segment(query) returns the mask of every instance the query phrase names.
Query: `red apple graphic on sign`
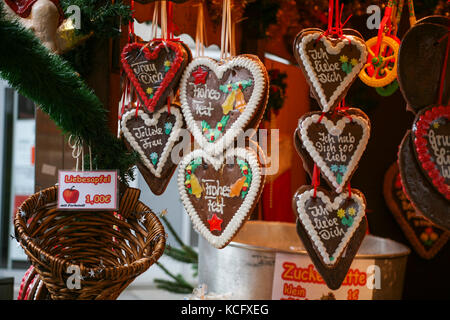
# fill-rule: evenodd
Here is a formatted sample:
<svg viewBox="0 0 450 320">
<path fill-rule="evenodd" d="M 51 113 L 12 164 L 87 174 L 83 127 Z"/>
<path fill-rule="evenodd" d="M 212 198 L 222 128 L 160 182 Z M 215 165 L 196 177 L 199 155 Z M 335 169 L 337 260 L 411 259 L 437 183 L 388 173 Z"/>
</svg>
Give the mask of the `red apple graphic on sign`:
<svg viewBox="0 0 450 320">
<path fill-rule="evenodd" d="M 63 196 L 64 200 L 68 203 L 75 203 L 78 201 L 79 195 L 79 191 L 75 189 L 74 190 L 74 185 L 73 187 L 69 189 L 65 189 L 63 192 Z"/>
</svg>

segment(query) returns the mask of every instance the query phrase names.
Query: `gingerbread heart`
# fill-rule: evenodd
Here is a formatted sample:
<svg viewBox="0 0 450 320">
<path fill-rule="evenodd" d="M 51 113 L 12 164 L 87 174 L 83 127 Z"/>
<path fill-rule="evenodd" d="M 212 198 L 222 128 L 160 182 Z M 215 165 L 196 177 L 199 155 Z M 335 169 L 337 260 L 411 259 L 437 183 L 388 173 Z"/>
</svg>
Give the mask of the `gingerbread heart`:
<svg viewBox="0 0 450 320">
<path fill-rule="evenodd" d="M 448 27 L 450 23 L 450 19 L 445 17 L 437 18 L 438 17 L 430 18 L 425 20 L 433 23 L 424 22 L 416 24 L 404 35 L 399 49 L 398 58 L 398 80 L 401 91 L 411 110 L 417 112 L 424 108 L 437 103 L 439 99 L 439 89 L 441 81 L 442 70 L 446 52 Z M 442 104 L 447 105 L 450 98 L 450 86 L 444 86 Z M 448 63 L 445 73 L 445 81 L 448 85 L 450 81 L 450 63 Z M 437 24 L 443 20 L 447 20 L 446 25 Z"/>
<path fill-rule="evenodd" d="M 339 289 L 348 273 L 349 269 L 358 250 L 366 234 L 367 228 L 367 220 L 363 219 L 350 239 L 349 244 L 346 248 L 344 253 L 339 261 L 331 268 L 323 264 L 320 256 L 314 248 L 314 245 L 299 219 L 297 219 L 296 228 L 298 234 L 313 263 L 329 288 L 333 290 Z"/>
<path fill-rule="evenodd" d="M 436 189 L 448 200 L 450 200 L 450 106 L 436 106 L 422 110 L 416 117 L 412 132 L 417 159 L 426 176 Z"/>
<path fill-rule="evenodd" d="M 180 83 L 180 99 L 184 116 L 188 127 L 197 143 L 209 154 L 217 155 L 230 146 L 238 135 L 249 126 L 257 127 L 266 105 L 268 88 L 267 72 L 264 66 L 257 57 L 249 55 L 242 55 L 220 62 L 204 57 L 195 59 L 187 66 Z"/>
<path fill-rule="evenodd" d="M 370 120 L 363 112 L 356 109 L 348 109 L 349 112 L 337 112 L 325 114 L 318 112 L 307 113 L 299 119 L 297 134 L 306 152 L 311 160 L 307 159 L 302 155 L 303 150 L 299 151 L 302 158 L 306 163 L 306 167 L 317 165 L 326 181 L 339 193 L 343 190 L 356 169 L 359 161 L 367 145 L 370 134 Z M 309 169 L 308 172 L 311 173 L 313 169 Z"/>
<path fill-rule="evenodd" d="M 174 103 L 169 111 L 167 106 L 155 112 L 150 115 L 142 110 L 133 109 L 128 111 L 122 116 L 121 125 L 122 133 L 128 147 L 138 153 L 140 161 L 138 167 L 152 191 L 156 194 L 161 194 L 165 189 L 176 167 L 172 160 L 171 153 L 174 145 L 180 138 L 180 131 L 184 126 L 183 118 L 180 110 Z"/>
<path fill-rule="evenodd" d="M 331 195 L 326 189 L 319 187 L 315 190 L 313 186 L 302 186 L 294 196 L 293 203 L 294 209 L 298 216 L 299 221 L 306 232 L 313 245 L 314 249 L 319 256 L 322 264 L 332 269 L 339 261 L 350 241 L 365 215 L 365 198 L 358 190 L 352 189 L 350 195 L 348 192 Z"/>
<path fill-rule="evenodd" d="M 368 52 L 364 40 L 358 37 L 356 32 L 344 35 L 342 38 L 338 38 L 326 36 L 323 31 L 315 29 L 306 29 L 299 33 L 294 42 L 294 54 L 310 86 L 317 101 L 324 112 L 332 111 L 340 102 L 363 67 L 367 59 Z"/>
<path fill-rule="evenodd" d="M 450 231 L 450 208 L 449 201 L 440 194 L 424 175 L 421 165 L 417 162 L 410 130 L 405 135 L 400 146 L 398 156 L 398 164 L 404 191 L 410 201 L 418 214 L 421 214 L 438 226 Z"/>
<path fill-rule="evenodd" d="M 257 156 L 253 151 L 241 148 L 227 150 L 224 157 L 214 158 L 201 149 L 194 150 L 183 159 L 180 165 L 178 180 L 179 191 L 184 206 L 196 230 L 213 246 L 220 249 L 226 246 L 246 221 L 256 204 L 261 193 L 263 185 L 263 178 Z"/>
<path fill-rule="evenodd" d="M 448 241 L 450 233 L 437 226 L 416 212 L 414 208 L 404 192 L 397 163 L 393 163 L 386 173 L 384 180 L 383 192 L 386 203 L 406 237 L 417 253 L 424 259 L 430 259 L 434 257 Z"/>
<path fill-rule="evenodd" d="M 132 84 L 135 89 L 140 100 L 145 106 L 150 113 L 167 104 L 167 98 L 177 89 L 180 77 L 189 60 L 190 54 L 185 50 L 189 50 L 179 42 L 168 41 L 154 41 L 146 44 L 140 43 L 131 43 L 125 46 L 122 52 L 122 64 L 125 71 Z"/>
</svg>

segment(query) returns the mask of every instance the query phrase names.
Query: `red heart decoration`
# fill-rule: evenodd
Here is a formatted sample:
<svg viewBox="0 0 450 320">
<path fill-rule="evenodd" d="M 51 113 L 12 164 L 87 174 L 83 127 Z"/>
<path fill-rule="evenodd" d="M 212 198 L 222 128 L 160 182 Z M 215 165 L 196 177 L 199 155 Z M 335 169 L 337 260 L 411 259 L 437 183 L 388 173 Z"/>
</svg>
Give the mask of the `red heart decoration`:
<svg viewBox="0 0 450 320">
<path fill-rule="evenodd" d="M 427 177 L 436 189 L 448 200 L 450 200 L 450 163 L 447 163 L 449 158 L 450 152 L 449 135 L 450 137 L 450 106 L 436 106 L 427 109 L 417 115 L 413 132 L 416 157 Z"/>
<path fill-rule="evenodd" d="M 177 42 L 169 41 L 164 42 L 156 41 L 147 44 L 139 43 L 131 43 L 125 46 L 122 52 L 122 61 L 123 67 L 127 75 L 136 91 L 141 102 L 145 105 L 149 112 L 153 112 L 167 103 L 166 99 L 177 86 L 182 73 L 188 61 L 188 55 L 183 45 Z"/>
</svg>

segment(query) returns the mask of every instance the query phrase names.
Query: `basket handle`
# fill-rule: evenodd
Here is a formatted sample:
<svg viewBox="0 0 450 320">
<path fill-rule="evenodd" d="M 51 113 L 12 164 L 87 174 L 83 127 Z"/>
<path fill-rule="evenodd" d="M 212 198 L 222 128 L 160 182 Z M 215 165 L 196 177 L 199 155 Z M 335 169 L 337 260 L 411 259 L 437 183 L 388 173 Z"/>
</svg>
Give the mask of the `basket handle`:
<svg viewBox="0 0 450 320">
<path fill-rule="evenodd" d="M 128 218 L 131 213 L 135 211 L 136 206 L 138 202 L 141 191 L 140 189 L 132 188 L 127 188 L 122 196 L 120 200 L 119 209 L 120 214 L 124 219 Z"/>
</svg>

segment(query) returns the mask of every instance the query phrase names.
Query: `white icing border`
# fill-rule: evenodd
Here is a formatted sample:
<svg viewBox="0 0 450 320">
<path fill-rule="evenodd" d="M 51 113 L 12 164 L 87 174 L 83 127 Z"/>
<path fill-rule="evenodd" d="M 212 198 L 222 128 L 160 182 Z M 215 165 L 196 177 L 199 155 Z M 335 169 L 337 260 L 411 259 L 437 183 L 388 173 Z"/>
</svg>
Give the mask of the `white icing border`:
<svg viewBox="0 0 450 320">
<path fill-rule="evenodd" d="M 349 241 L 356 230 L 365 214 L 365 203 L 363 199 L 353 191 L 350 198 L 358 204 L 359 209 L 357 213 L 354 217 L 353 225 L 349 228 L 348 228 L 344 236 L 333 254 L 334 260 L 330 262 L 330 257 L 326 251 L 325 247 L 307 214 L 305 212 L 305 202 L 314 196 L 314 189 L 310 189 L 298 196 L 297 205 L 297 211 L 299 216 L 299 220 L 302 224 L 322 257 L 324 263 L 331 266 L 335 264 L 345 248 L 346 248 Z M 339 194 L 332 203 L 328 196 L 321 191 L 318 190 L 316 196 L 320 198 L 322 202 L 326 204 L 326 208 L 333 211 L 338 209 L 340 204 L 348 197 L 347 193 Z"/>
<path fill-rule="evenodd" d="M 307 134 L 307 130 L 312 123 L 317 123 L 322 116 L 322 118 L 320 123 L 324 125 L 330 134 L 337 136 L 341 134 L 346 124 L 350 123 L 350 118 L 344 117 L 337 121 L 336 125 L 324 115 L 324 116 L 316 114 L 305 118 L 299 123 L 301 138 L 304 146 L 313 160 L 328 179 L 331 182 L 337 193 L 341 193 L 347 182 L 347 181 L 353 172 L 366 148 L 370 135 L 370 127 L 367 121 L 363 117 L 351 115 L 352 120 L 361 126 L 363 131 L 362 136 L 358 144 L 352 157 L 348 163 L 347 170 L 343 176 L 341 183 L 337 183 L 336 178 L 331 170 L 317 151 L 313 143 L 309 138 Z"/>
<path fill-rule="evenodd" d="M 314 72 L 314 68 L 306 52 L 306 45 L 311 41 L 315 41 L 322 33 L 317 32 L 306 35 L 302 38 L 301 42 L 297 43 L 297 50 L 300 54 L 301 60 L 309 77 L 313 84 L 319 96 L 322 107 L 324 112 L 328 112 L 342 93 L 351 83 L 361 71 L 367 60 L 368 53 L 366 45 L 355 37 L 350 35 L 345 35 L 349 42 L 350 43 L 355 44 L 361 53 L 361 58 L 357 65 L 353 66 L 352 70 L 343 80 L 334 92 L 329 101 L 327 101 L 321 84 L 317 77 L 316 73 Z M 340 53 L 345 44 L 346 39 L 340 42 L 334 47 L 325 35 L 320 40 L 325 46 L 328 53 L 335 55 Z"/>
<path fill-rule="evenodd" d="M 143 164 L 150 170 L 152 174 L 159 178 L 161 177 L 161 172 L 169 157 L 173 146 L 180 136 L 180 131 L 183 124 L 183 120 L 182 115 L 179 109 L 175 107 L 170 108 L 170 113 L 175 115 L 175 123 L 171 131 L 167 142 L 158 161 L 156 168 L 150 160 L 146 157 L 145 153 L 139 145 L 132 134 L 128 129 L 126 125 L 127 121 L 135 117 L 136 113 L 135 109 L 130 110 L 123 115 L 121 122 L 121 129 L 125 138 L 133 149 L 137 151 Z M 166 106 L 151 114 L 153 115 L 152 119 L 147 113 L 142 110 L 138 110 L 138 116 L 144 121 L 147 126 L 151 126 L 156 125 L 161 114 L 168 111 L 168 107 Z"/>
<path fill-rule="evenodd" d="M 218 158 L 211 156 L 202 149 L 197 149 L 185 156 L 180 164 L 178 179 L 178 188 L 182 202 L 192 222 L 194 228 L 214 247 L 220 249 L 227 245 L 240 227 L 257 199 L 259 192 L 262 187 L 261 169 L 256 155 L 253 151 L 242 148 L 227 150 L 226 155 Z M 225 228 L 220 236 L 214 236 L 202 221 L 191 202 L 185 187 L 185 169 L 191 161 L 199 157 L 212 164 L 215 170 L 219 170 L 225 159 L 232 156 L 237 156 L 238 158 L 245 159 L 249 165 L 252 173 L 252 180 L 246 196 L 243 202 L 228 224 Z"/>
<path fill-rule="evenodd" d="M 259 63 L 249 58 L 238 56 L 226 61 L 224 64 L 218 64 L 215 60 L 205 57 L 200 57 L 193 60 L 186 68 L 180 81 L 180 96 L 181 106 L 187 126 L 197 143 L 209 154 L 216 156 L 231 145 L 244 127 L 251 120 L 258 108 L 258 106 L 262 101 L 264 94 L 266 85 L 266 81 L 263 70 Z M 241 67 L 246 69 L 251 73 L 254 82 L 252 94 L 243 112 L 225 133 L 220 138 L 213 142 L 209 142 L 204 136 L 201 129 L 196 123 L 187 100 L 187 81 L 191 74 L 198 66 L 205 66 L 212 70 L 220 80 L 226 71 L 235 66 Z"/>
</svg>

